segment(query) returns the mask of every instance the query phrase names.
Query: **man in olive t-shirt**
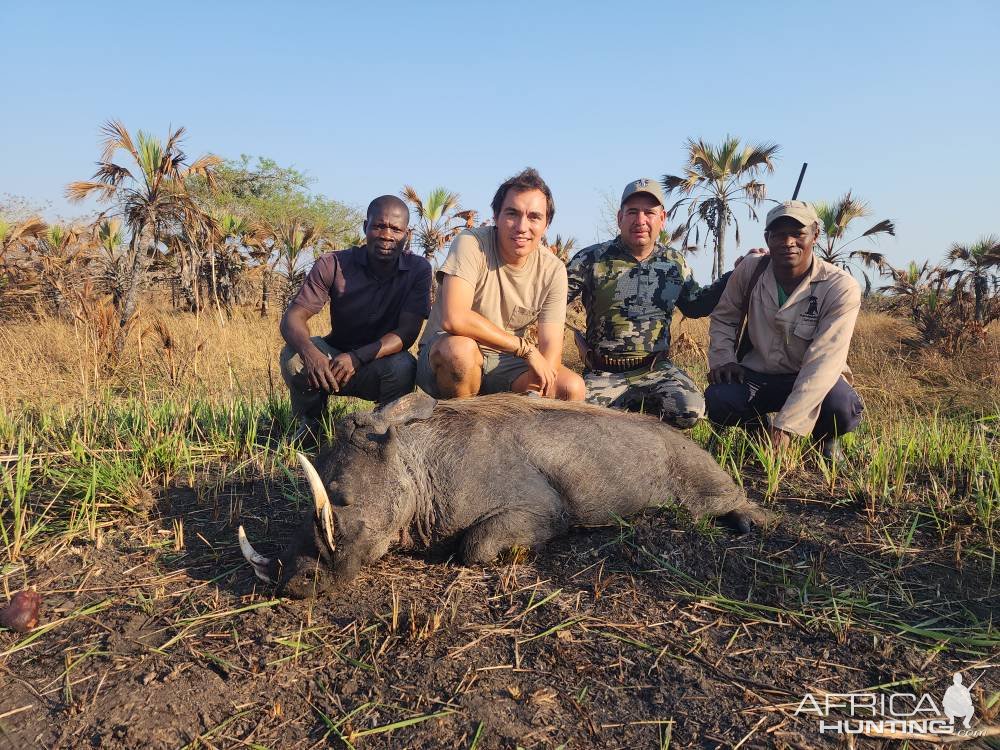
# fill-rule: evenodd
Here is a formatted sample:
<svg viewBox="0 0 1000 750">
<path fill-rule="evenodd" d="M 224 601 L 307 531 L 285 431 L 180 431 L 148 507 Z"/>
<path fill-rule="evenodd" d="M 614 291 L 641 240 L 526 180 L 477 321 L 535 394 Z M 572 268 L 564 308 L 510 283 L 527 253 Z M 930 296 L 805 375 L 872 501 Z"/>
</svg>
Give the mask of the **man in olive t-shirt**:
<svg viewBox="0 0 1000 750">
<path fill-rule="evenodd" d="M 464 397 L 506 391 L 521 392 L 534 391 L 544 396 L 568 400 L 582 400 L 586 392 L 582 378 L 561 364 L 567 289 L 566 269 L 556 256 L 541 249 L 541 241 L 555 211 L 550 189 L 534 169 L 527 169 L 501 184 L 492 202 L 495 226 L 466 230 L 456 238 L 438 274 L 442 285 L 421 341 L 417 369 L 417 384 L 430 394 L 443 398 Z M 529 325 L 538 322 L 537 347 L 525 338 Z"/>
</svg>

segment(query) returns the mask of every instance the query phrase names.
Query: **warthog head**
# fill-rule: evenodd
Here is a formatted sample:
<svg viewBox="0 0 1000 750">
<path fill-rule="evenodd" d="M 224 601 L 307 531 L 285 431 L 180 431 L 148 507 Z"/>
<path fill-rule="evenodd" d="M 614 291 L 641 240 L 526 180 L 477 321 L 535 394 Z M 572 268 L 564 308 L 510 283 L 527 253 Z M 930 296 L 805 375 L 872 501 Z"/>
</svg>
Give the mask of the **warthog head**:
<svg viewBox="0 0 1000 750">
<path fill-rule="evenodd" d="M 403 467 L 396 427 L 409 421 L 429 418 L 436 402 L 428 398 L 418 402 L 411 398 L 390 404 L 374 413 L 357 413 L 338 425 L 338 438 L 334 446 L 317 457 L 317 467 L 299 452 L 297 457 L 309 486 L 315 506 L 282 552 L 275 557 L 266 557 L 255 550 L 240 526 L 239 539 L 241 551 L 260 580 L 278 585 L 278 590 L 294 597 L 304 597 L 329 590 L 335 583 L 349 581 L 366 561 L 386 551 L 412 496 L 410 475 Z"/>
</svg>

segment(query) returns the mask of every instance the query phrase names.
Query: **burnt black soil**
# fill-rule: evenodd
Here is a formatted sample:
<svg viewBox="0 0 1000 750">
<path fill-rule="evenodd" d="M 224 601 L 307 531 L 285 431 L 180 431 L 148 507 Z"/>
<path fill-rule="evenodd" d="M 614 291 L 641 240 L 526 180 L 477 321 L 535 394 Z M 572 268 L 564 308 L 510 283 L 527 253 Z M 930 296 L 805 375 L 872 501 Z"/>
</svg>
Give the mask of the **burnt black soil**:
<svg viewBox="0 0 1000 750">
<path fill-rule="evenodd" d="M 0 631 L 0 748 L 336 747 L 471 748 L 840 747 L 843 743 L 818 733 L 815 717 L 793 715 L 805 693 L 844 692 L 913 679 L 909 687 L 941 696 L 957 669 L 975 677 L 989 661 L 990 644 L 960 641 L 966 627 L 989 620 L 998 605 L 989 556 L 957 549 L 919 531 L 904 545 L 887 541 L 864 513 L 818 490 L 795 488 L 769 505 L 782 519 L 775 529 L 739 539 L 666 510 L 647 514 L 625 527 L 575 531 L 536 554 L 515 551 L 491 567 L 476 568 L 393 553 L 366 569 L 343 598 L 306 601 L 276 600 L 254 580 L 234 541 L 239 521 L 266 554 L 290 532 L 298 516 L 273 483 L 231 484 L 208 506 L 190 489 L 165 490 L 148 517 L 105 536 L 100 545 L 78 544 L 32 560 L 25 579 L 44 595 L 43 625 L 31 635 Z M 981 720 L 998 712 L 983 701 L 998 689 L 998 675 L 988 670 L 973 690 Z M 861 747 L 903 746 L 889 741 L 859 738 Z M 175 530 L 182 521 L 183 547 L 175 551 Z"/>
</svg>

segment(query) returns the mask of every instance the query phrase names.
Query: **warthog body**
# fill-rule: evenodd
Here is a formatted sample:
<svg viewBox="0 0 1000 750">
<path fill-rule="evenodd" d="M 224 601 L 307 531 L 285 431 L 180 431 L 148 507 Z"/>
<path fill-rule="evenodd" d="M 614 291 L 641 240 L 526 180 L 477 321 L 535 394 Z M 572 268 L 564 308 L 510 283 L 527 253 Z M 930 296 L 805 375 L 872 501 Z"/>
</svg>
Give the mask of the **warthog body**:
<svg viewBox="0 0 1000 750">
<path fill-rule="evenodd" d="M 391 547 L 424 548 L 455 544 L 466 563 L 486 563 L 514 544 L 534 548 L 575 526 L 600 526 L 667 502 L 680 502 L 695 516 L 723 517 L 740 532 L 764 520 L 764 512 L 749 500 L 708 453 L 678 431 L 653 418 L 599 407 L 506 394 L 440 402 L 416 392 L 371 413 L 353 415 L 338 426 L 338 444 L 318 457 L 315 470 L 301 455 L 317 507 L 279 557 L 268 559 L 253 551 L 240 528 L 242 550 L 261 578 L 281 584 L 290 595 L 301 596 L 345 585 L 363 565 L 384 555 Z"/>
</svg>

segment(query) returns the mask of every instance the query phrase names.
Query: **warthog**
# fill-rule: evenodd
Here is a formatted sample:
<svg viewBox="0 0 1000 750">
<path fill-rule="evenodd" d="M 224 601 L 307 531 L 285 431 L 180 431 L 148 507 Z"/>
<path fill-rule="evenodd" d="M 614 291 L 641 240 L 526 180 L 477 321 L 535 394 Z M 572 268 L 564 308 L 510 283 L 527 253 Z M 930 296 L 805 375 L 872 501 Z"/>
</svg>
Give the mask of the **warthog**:
<svg viewBox="0 0 1000 750">
<path fill-rule="evenodd" d="M 427 549 L 456 544 L 465 563 L 487 563 L 512 546 L 536 547 L 574 526 L 600 526 L 670 501 L 682 503 L 694 517 L 718 517 L 741 534 L 765 520 L 765 512 L 748 499 L 708 453 L 675 429 L 653 418 L 599 407 L 504 394 L 461 400 L 438 401 L 418 391 L 371 413 L 354 414 L 339 424 L 337 444 L 318 457 L 316 467 L 299 454 L 316 506 L 283 552 L 271 559 L 255 551 L 239 527 L 240 547 L 258 577 L 297 597 L 341 588 L 355 577 L 362 565 L 382 557 L 391 547 Z"/>
</svg>

